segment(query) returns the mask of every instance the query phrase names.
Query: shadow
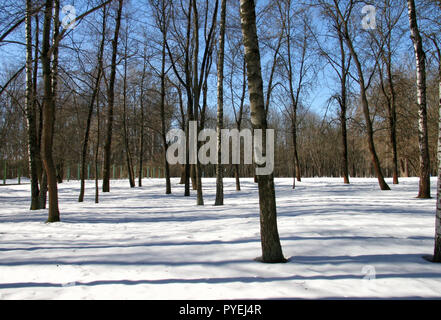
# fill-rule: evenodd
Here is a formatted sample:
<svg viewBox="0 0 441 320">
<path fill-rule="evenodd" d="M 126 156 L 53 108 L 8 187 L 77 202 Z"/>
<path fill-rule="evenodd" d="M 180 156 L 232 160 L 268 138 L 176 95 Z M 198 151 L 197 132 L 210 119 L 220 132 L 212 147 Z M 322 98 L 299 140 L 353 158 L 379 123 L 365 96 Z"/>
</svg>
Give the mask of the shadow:
<svg viewBox="0 0 441 320">
<path fill-rule="evenodd" d="M 239 283 L 267 283 L 272 282 L 295 281 L 322 280 L 345 280 L 352 279 L 364 281 L 362 275 L 358 274 L 346 274 L 342 275 L 329 275 L 303 276 L 297 275 L 282 277 L 234 277 L 212 278 L 177 279 L 176 278 L 147 280 L 100 280 L 88 282 L 72 282 L 68 284 L 46 283 L 29 282 L 17 283 L 4 283 L 0 284 L 0 289 L 13 289 L 24 288 L 47 287 L 63 287 L 114 285 L 124 285 L 128 286 L 143 285 L 179 284 L 216 284 Z M 441 278 L 441 273 L 407 273 L 405 274 L 377 274 L 376 279 L 418 278 Z"/>
<path fill-rule="evenodd" d="M 391 263 L 395 264 L 406 263 L 426 263 L 421 257 L 425 254 L 381 254 L 379 255 L 372 255 L 344 256 L 295 256 L 290 259 L 290 263 L 303 264 L 308 264 L 319 265 L 328 264 L 339 265 L 347 263 L 371 264 L 382 263 Z M 441 277 L 441 269 L 439 275 L 437 276 Z M 427 261 L 426 264 L 430 264 Z"/>
<path fill-rule="evenodd" d="M 262 241 L 256 237 L 251 239 L 244 239 L 223 241 L 223 240 L 202 241 L 168 242 L 138 243 L 140 244 L 122 244 L 100 245 L 85 243 L 76 243 L 75 245 L 55 246 L 36 246 L 32 247 L 0 248 L 0 252 L 23 251 L 54 250 L 77 250 L 121 248 L 155 247 L 182 246 L 229 245 L 250 243 L 257 242 L 255 243 Z M 373 240 L 380 240 L 384 241 L 391 240 L 425 240 L 432 241 L 433 237 L 410 237 L 406 238 L 386 237 L 376 237 L 354 236 L 330 236 L 308 237 L 295 237 L 280 237 L 281 241 L 301 241 L 316 240 L 320 241 L 339 240 L 364 241 Z M 4 242 L 3 241 L 3 245 L 9 244 Z M 296 260 L 298 257 L 294 257 Z"/>
</svg>

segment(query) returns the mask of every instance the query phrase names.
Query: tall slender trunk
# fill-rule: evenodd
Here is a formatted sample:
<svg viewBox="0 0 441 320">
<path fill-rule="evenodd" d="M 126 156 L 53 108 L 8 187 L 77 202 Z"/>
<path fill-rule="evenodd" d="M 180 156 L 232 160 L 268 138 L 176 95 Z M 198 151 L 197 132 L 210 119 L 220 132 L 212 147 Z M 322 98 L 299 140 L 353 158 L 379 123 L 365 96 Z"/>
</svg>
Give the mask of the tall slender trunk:
<svg viewBox="0 0 441 320">
<path fill-rule="evenodd" d="M 143 170 L 144 142 L 144 127 L 145 129 L 144 123 L 145 119 L 144 100 L 144 85 L 146 74 L 146 69 L 147 67 L 146 62 L 147 58 L 148 57 L 144 56 L 144 63 L 143 70 L 140 87 L 140 105 L 141 117 L 140 121 L 141 123 L 141 127 L 139 141 L 138 169 L 139 170 L 138 175 L 138 186 L 140 187 L 142 186 Z"/>
<path fill-rule="evenodd" d="M 184 110 L 184 105 L 183 100 L 181 87 L 179 85 L 175 85 L 176 88 L 178 92 L 179 105 L 180 109 L 181 119 L 181 128 L 185 133 L 186 123 L 186 118 Z M 180 166 L 181 172 L 180 176 L 180 180 L 179 184 L 185 184 L 185 164 L 181 164 Z"/>
<path fill-rule="evenodd" d="M 28 145 L 29 163 L 31 183 L 31 201 L 30 210 L 36 210 L 40 209 L 38 196 L 39 194 L 38 174 L 36 154 L 40 152 L 37 143 L 36 120 L 36 113 L 34 101 L 32 70 L 32 4 L 30 0 L 26 0 L 26 59 L 26 93 L 25 98 L 28 133 Z"/>
<path fill-rule="evenodd" d="M 53 2 L 52 0 L 46 0 L 44 16 L 43 36 L 42 47 L 42 57 L 41 55 L 44 87 L 43 117 L 42 140 L 42 157 L 47 179 L 49 195 L 49 210 L 47 223 L 56 222 L 60 221 L 60 215 L 58 205 L 58 194 L 55 163 L 54 163 L 52 153 L 53 133 L 55 117 L 55 105 L 53 87 L 53 71 L 51 68 L 51 57 L 49 56 L 51 23 L 52 18 Z"/>
<path fill-rule="evenodd" d="M 123 85 L 123 124 L 124 142 L 126 158 L 127 168 L 129 180 L 130 187 L 133 188 L 135 187 L 135 181 L 133 169 L 132 158 L 131 154 L 129 138 L 127 122 L 127 71 L 128 65 L 127 61 L 128 53 L 128 44 L 127 42 L 128 40 L 126 36 L 126 41 L 124 49 L 124 62 Z"/>
<path fill-rule="evenodd" d="M 385 52 L 382 53 L 382 58 L 385 65 L 386 71 L 387 90 L 383 78 L 383 72 L 380 65 L 379 72 L 381 89 L 386 100 L 386 105 L 388 114 L 389 140 L 392 149 L 393 179 L 393 184 L 399 184 L 399 174 L 397 144 L 396 125 L 397 121 L 396 106 L 396 100 L 395 85 L 393 80 L 392 69 L 391 35 L 389 30 L 386 37 Z M 390 24 L 388 28 L 391 28 Z"/>
<path fill-rule="evenodd" d="M 226 0 L 222 0 L 221 5 L 220 31 L 219 42 L 218 65 L 218 84 L 217 88 L 218 92 L 217 101 L 218 106 L 217 115 L 217 155 L 216 178 L 216 194 L 215 205 L 224 205 L 223 166 L 221 162 L 222 157 L 221 146 L 222 142 L 223 116 L 223 94 L 224 90 L 223 86 L 224 76 L 224 64 L 225 42 L 226 11 Z M 236 180 L 238 177 L 238 171 L 236 167 Z"/>
<path fill-rule="evenodd" d="M 417 74 L 417 101 L 419 112 L 418 132 L 420 167 L 420 177 L 418 198 L 431 198 L 430 187 L 430 162 L 428 142 L 427 115 L 426 86 L 426 75 L 425 54 L 423 49 L 422 40 L 418 27 L 414 0 L 407 0 L 408 6 L 408 11 L 411 37 L 414 46 Z"/>
<path fill-rule="evenodd" d="M 251 113 L 251 120 L 253 129 L 263 129 L 263 154 L 266 155 L 266 134 L 267 124 L 263 91 L 263 83 L 261 73 L 261 68 L 260 55 L 257 34 L 255 7 L 254 0 L 240 0 L 240 7 L 241 25 L 247 68 L 247 73 Z M 274 179 L 272 174 L 268 175 L 262 175 L 258 177 L 258 181 L 260 212 L 260 221 L 262 253 L 262 261 L 266 263 L 274 263 L 287 262 L 283 255 L 277 225 L 277 215 L 275 194 Z"/>
<path fill-rule="evenodd" d="M 100 132 L 101 134 L 100 125 L 100 119 L 99 98 L 99 88 L 96 97 L 96 103 L 97 123 L 97 137 L 96 141 L 95 158 L 95 203 L 99 203 L 99 161 L 100 141 Z"/>
<path fill-rule="evenodd" d="M 342 146 L 342 169 L 344 181 L 344 184 L 348 184 L 350 183 L 349 178 L 349 173 L 348 154 L 347 133 L 347 126 L 346 111 L 346 107 L 342 107 L 340 111 L 341 132 Z"/>
<path fill-rule="evenodd" d="M 97 67 L 97 72 L 90 102 L 89 103 L 88 114 L 84 139 L 83 142 L 81 158 L 81 182 L 80 189 L 79 202 L 84 202 L 85 185 L 86 167 L 88 146 L 90 129 L 93 112 L 94 104 L 98 94 L 102 71 L 102 63 L 104 47 L 105 42 L 106 20 L 105 8 L 103 14 L 102 29 L 102 37 L 100 45 L 98 52 Z"/>
<path fill-rule="evenodd" d="M 390 57 L 388 60 L 389 62 L 387 67 L 388 73 L 388 79 L 390 95 L 390 103 L 391 105 L 389 117 L 390 137 L 390 142 L 392 147 L 393 159 L 393 184 L 399 184 L 398 156 L 397 145 L 397 141 L 396 126 L 397 122 L 396 105 L 396 100 L 395 87 L 393 82 L 392 73 L 392 62 Z"/>
<path fill-rule="evenodd" d="M 347 131 L 347 87 L 348 67 L 346 66 L 347 62 L 345 49 L 344 46 L 344 40 L 341 32 L 339 30 L 338 34 L 340 50 L 341 66 L 340 82 L 341 86 L 340 91 L 340 99 L 339 103 L 340 107 L 340 122 L 341 128 L 342 150 L 342 169 L 344 181 L 344 184 L 349 184 L 349 169 L 348 154 Z M 338 26 L 341 28 L 341 25 Z"/>
<path fill-rule="evenodd" d="M 169 164 L 167 160 L 167 154 L 168 146 L 166 129 L 166 116 L 165 112 L 166 94 L 166 73 L 165 69 L 166 65 L 166 50 L 167 32 L 167 28 L 165 18 L 163 24 L 163 31 L 162 33 L 163 37 L 161 63 L 161 98 L 160 103 L 161 125 L 161 133 L 163 145 L 164 159 L 163 157 L 165 171 L 166 189 L 166 194 L 172 194 L 171 188 L 170 171 Z"/>
<path fill-rule="evenodd" d="M 307 48 L 306 29 L 304 26 L 304 37 L 302 43 L 302 50 L 297 87 L 294 91 L 293 79 L 294 81 L 293 72 L 292 58 L 291 47 L 291 18 L 289 12 L 290 8 L 287 8 L 287 21 L 285 25 L 287 36 L 287 54 L 288 64 L 287 68 L 288 74 L 289 89 L 292 109 L 291 113 L 292 139 L 293 145 L 294 171 L 293 176 L 293 189 L 295 189 L 295 185 L 296 181 L 301 182 L 301 172 L 299 159 L 298 155 L 297 132 L 297 111 L 299 104 L 299 99 L 303 84 L 305 64 L 306 54 Z M 289 7 L 291 4 L 289 1 Z"/>
<path fill-rule="evenodd" d="M 243 62 L 243 68 L 242 91 L 240 101 L 239 109 L 239 113 L 237 116 L 235 113 L 236 123 L 236 127 L 239 133 L 241 131 L 241 127 L 243 116 L 244 105 L 245 101 L 247 84 L 246 63 L 245 59 Z M 240 168 L 239 164 L 235 164 L 235 169 L 236 191 L 240 191 L 241 190 L 240 183 Z M 231 92 L 232 100 L 234 96 L 233 92 L 233 88 L 231 86 L 232 94 Z M 232 81 L 231 79 L 231 83 L 233 83 Z M 232 73 L 231 78 L 233 75 Z M 233 101 L 232 104 L 234 105 Z"/>
<path fill-rule="evenodd" d="M 437 195 L 437 207 L 436 214 L 435 243 L 434 256 L 433 260 L 436 262 L 441 262 L 441 59 L 439 62 L 440 66 L 439 67 L 439 126 L 438 149 L 438 172 Z"/>
<path fill-rule="evenodd" d="M 368 148 L 371 155 L 371 159 L 373 167 L 378 179 L 379 185 L 381 190 L 390 190 L 390 189 L 384 178 L 381 167 L 380 162 L 376 150 L 374 140 L 374 133 L 372 123 L 370 116 L 369 105 L 367 97 L 366 86 L 362 66 L 357 54 L 354 48 L 350 35 L 347 24 L 341 13 L 336 0 L 333 1 L 336 5 L 337 13 L 342 22 L 343 26 L 343 36 L 347 45 L 349 49 L 357 70 L 358 76 L 358 83 L 360 87 L 360 100 L 366 124 L 367 136 Z"/>
<path fill-rule="evenodd" d="M 437 206 L 436 210 L 435 233 L 435 241 L 433 262 L 441 262 L 441 50 L 435 38 L 433 41 L 435 46 L 438 59 L 438 70 L 439 92 L 439 117 L 438 148 L 437 159 L 438 157 L 438 170 L 437 193 Z"/>
<path fill-rule="evenodd" d="M 42 106 L 38 102 L 37 90 L 38 86 L 38 72 L 40 48 L 39 36 L 40 30 L 39 25 L 40 19 L 38 13 L 35 16 L 35 45 L 34 54 L 33 81 L 33 109 L 37 112 L 38 107 L 38 116 L 36 113 L 36 121 L 38 124 L 38 126 L 36 122 L 36 137 L 37 151 L 35 155 L 36 162 L 37 168 L 38 180 L 40 185 L 38 199 L 39 197 L 39 209 L 46 209 L 47 184 L 47 180 L 44 178 L 45 176 L 41 153 L 41 142 L 43 118 L 42 113 Z"/>
<path fill-rule="evenodd" d="M 199 113 L 200 91 L 198 72 L 199 50 L 199 17 L 197 7 L 197 0 L 192 0 L 193 11 L 194 33 L 193 39 L 194 43 L 193 70 L 193 93 L 194 97 L 193 102 L 193 112 L 196 123 L 196 136 L 197 138 L 200 130 L 199 119 Z M 196 153 L 196 164 L 193 166 L 196 183 L 197 197 L 197 205 L 204 205 L 203 197 L 202 188 L 200 177 L 200 162 Z M 199 141 L 196 142 L 197 146 L 199 145 Z"/>
<path fill-rule="evenodd" d="M 119 0 L 119 4 L 117 12 L 115 29 L 114 36 L 112 43 L 112 48 L 111 69 L 110 73 L 109 86 L 107 94 L 108 98 L 107 123 L 107 128 L 105 144 L 104 149 L 104 157 L 103 180 L 103 192 L 110 192 L 110 179 L 111 151 L 112 137 L 113 125 L 114 103 L 114 97 L 115 93 L 114 90 L 116 74 L 116 63 L 118 43 L 120 25 L 121 23 L 123 0 Z"/>
<path fill-rule="evenodd" d="M 301 174 L 299 160 L 298 154 L 297 137 L 297 111 L 295 110 L 294 109 L 291 121 L 291 134 L 293 146 L 293 156 L 294 162 L 293 171 L 293 184 L 292 188 L 295 189 L 296 183 L 296 179 L 299 183 L 301 180 Z"/>
</svg>

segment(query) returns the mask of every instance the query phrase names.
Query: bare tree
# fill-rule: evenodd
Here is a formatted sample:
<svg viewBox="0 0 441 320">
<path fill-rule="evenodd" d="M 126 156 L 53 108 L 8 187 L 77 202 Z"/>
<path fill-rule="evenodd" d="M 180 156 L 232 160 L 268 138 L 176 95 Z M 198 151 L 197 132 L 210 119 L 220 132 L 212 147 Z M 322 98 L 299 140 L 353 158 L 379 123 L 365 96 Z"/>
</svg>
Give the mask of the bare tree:
<svg viewBox="0 0 441 320">
<path fill-rule="evenodd" d="M 31 1 L 27 0 L 26 3 L 26 103 L 26 110 L 28 133 L 29 162 L 31 183 L 31 203 L 30 210 L 36 210 L 40 209 L 38 196 L 39 194 L 37 159 L 37 155 L 40 151 L 37 143 L 36 120 L 36 113 L 34 101 L 33 83 L 32 62 L 32 15 L 33 9 Z M 38 59 L 37 55 L 34 59 Z"/>
<path fill-rule="evenodd" d="M 223 182 L 223 166 L 221 163 L 222 151 L 221 153 L 222 131 L 224 124 L 223 118 L 224 118 L 223 112 L 224 88 L 223 84 L 224 80 L 224 65 L 225 43 L 226 14 L 227 6 L 227 0 L 222 0 L 221 5 L 220 31 L 219 40 L 218 65 L 218 83 L 217 87 L 218 93 L 217 102 L 218 106 L 217 115 L 217 135 L 218 161 L 216 171 L 216 194 L 215 205 L 223 205 L 224 201 Z"/>
<path fill-rule="evenodd" d="M 107 127 L 105 144 L 104 149 L 104 157 L 103 180 L 103 192 L 110 192 L 110 172 L 111 156 L 112 134 L 113 129 L 114 107 L 114 102 L 115 92 L 114 88 L 115 84 L 117 57 L 118 43 L 119 33 L 121 22 L 122 10 L 123 4 L 123 0 L 119 0 L 116 19 L 115 20 L 115 26 L 114 37 L 112 41 L 112 49 L 111 68 L 110 75 L 109 84 L 107 92 L 107 101 L 108 105 L 107 116 Z"/>
<path fill-rule="evenodd" d="M 245 58 L 247 66 L 247 73 L 251 110 L 251 120 L 254 129 L 263 129 L 263 154 L 266 154 L 266 131 L 267 127 L 265 107 L 263 91 L 263 84 L 261 72 L 261 65 L 256 23 L 255 5 L 254 0 L 241 0 L 240 5 L 241 25 L 243 37 L 243 42 L 245 50 Z M 258 176 L 258 180 L 260 211 L 261 236 L 262 252 L 262 261 L 266 263 L 275 263 L 286 262 L 282 252 L 277 226 L 277 215 L 274 184 L 274 179 L 272 174 Z"/>
<path fill-rule="evenodd" d="M 90 129 L 94 106 L 99 90 L 100 83 L 103 70 L 103 57 L 105 41 L 107 12 L 106 11 L 106 6 L 103 10 L 102 27 L 102 31 L 101 29 L 102 36 L 98 51 L 97 58 L 96 74 L 93 80 L 95 80 L 93 86 L 92 93 L 89 104 L 88 113 L 85 132 L 82 149 L 81 160 L 81 179 L 80 188 L 79 203 L 84 201 L 85 186 L 86 166 L 88 150 L 89 137 Z"/>
<path fill-rule="evenodd" d="M 60 215 L 58 205 L 58 190 L 57 185 L 56 170 L 52 154 L 53 132 L 55 117 L 55 105 L 53 88 L 53 71 L 51 67 L 51 55 L 49 54 L 50 46 L 50 35 L 52 19 L 52 12 L 54 8 L 53 0 L 46 0 L 44 15 L 42 47 L 42 54 L 41 58 L 43 74 L 44 88 L 43 119 L 42 146 L 42 153 L 43 163 L 47 177 L 49 196 L 49 214 L 47 222 L 51 223 L 60 221 Z M 59 10 L 59 5 L 55 10 L 55 11 Z"/>
<path fill-rule="evenodd" d="M 428 141 L 427 118 L 426 84 L 426 62 L 425 53 L 423 49 L 422 39 L 419 31 L 415 5 L 415 0 L 407 0 L 409 21 L 410 26 L 411 38 L 414 46 L 417 76 L 417 101 L 419 112 L 418 132 L 420 165 L 420 178 L 418 198 L 431 198 L 430 187 L 430 162 Z"/>
<path fill-rule="evenodd" d="M 373 74 L 373 72 L 366 82 L 362 64 L 362 63 L 356 50 L 354 44 L 349 28 L 349 21 L 355 4 L 354 0 L 350 0 L 350 1 L 344 12 L 342 12 L 339 5 L 339 1 L 333 0 L 334 6 L 327 11 L 333 17 L 335 21 L 341 21 L 343 29 L 343 35 L 346 44 L 350 52 L 357 71 L 358 76 L 357 81 L 360 87 L 360 100 L 363 111 L 365 123 L 366 123 L 368 148 L 371 155 L 371 160 L 378 179 L 379 185 L 381 190 L 390 190 L 390 189 L 384 178 L 374 141 L 374 132 L 370 112 L 367 94 L 367 90 L 370 86 Z"/>
<path fill-rule="evenodd" d="M 435 245 L 433 261 L 436 262 L 441 262 L 441 51 L 436 38 L 434 38 L 433 41 L 436 51 L 437 58 L 438 62 L 439 102 L 439 118 L 438 147 L 438 172 L 437 195 L 436 223 L 435 234 Z"/>
</svg>

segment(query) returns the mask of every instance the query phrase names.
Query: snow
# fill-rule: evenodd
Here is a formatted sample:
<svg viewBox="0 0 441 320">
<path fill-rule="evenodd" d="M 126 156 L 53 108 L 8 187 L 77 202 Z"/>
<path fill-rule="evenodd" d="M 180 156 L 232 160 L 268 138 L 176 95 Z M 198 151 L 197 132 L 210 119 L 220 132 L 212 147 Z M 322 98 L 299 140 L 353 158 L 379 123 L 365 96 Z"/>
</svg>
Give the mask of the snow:
<svg viewBox="0 0 441 320">
<path fill-rule="evenodd" d="M 376 179 L 351 179 L 351 185 L 343 185 L 342 179 L 326 178 L 305 179 L 292 191 L 290 179 L 276 179 L 278 225 L 284 254 L 290 261 L 285 264 L 263 264 L 253 260 L 260 254 L 258 200 L 257 187 L 251 179 L 242 179 L 242 192 L 235 192 L 234 179 L 225 179 L 225 207 L 214 207 L 215 179 L 203 179 L 205 207 L 197 207 L 194 191 L 190 198 L 183 196 L 183 186 L 172 180 L 173 195 L 165 195 L 164 180 L 145 179 L 143 188 L 130 189 L 127 181 L 111 181 L 111 194 L 100 194 L 100 204 L 94 204 L 94 181 L 87 182 L 85 203 L 77 203 L 79 188 L 78 180 L 59 184 L 61 223 L 45 224 L 48 211 L 29 212 L 29 184 L 0 186 L 0 299 L 260 299 L 325 298 L 329 299 L 352 298 L 441 298 L 441 265 L 428 262 L 422 256 L 433 254 L 435 215 L 435 199 L 417 200 L 418 178 L 405 178 L 391 191 L 380 191 Z M 435 189 L 435 178 L 431 184 L 435 195 Z"/>
</svg>

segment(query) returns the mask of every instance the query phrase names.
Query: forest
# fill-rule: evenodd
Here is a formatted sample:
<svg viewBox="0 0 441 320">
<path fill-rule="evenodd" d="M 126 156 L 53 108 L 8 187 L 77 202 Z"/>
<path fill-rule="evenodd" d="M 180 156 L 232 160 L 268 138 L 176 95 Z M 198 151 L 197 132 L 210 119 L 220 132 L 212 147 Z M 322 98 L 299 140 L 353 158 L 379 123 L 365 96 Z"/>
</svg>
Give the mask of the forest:
<svg viewBox="0 0 441 320">
<path fill-rule="evenodd" d="M 372 189 L 366 190 L 366 203 L 378 197 L 390 197 L 398 207 L 401 201 L 423 201 L 435 224 L 430 223 L 432 254 L 426 259 L 441 263 L 441 2 L 437 0 L 365 0 L 239 0 L 2 0 L 0 6 L 0 192 L 4 208 L 11 204 L 7 186 L 20 187 L 20 201 L 28 218 L 35 212 L 45 215 L 47 224 L 69 221 L 69 208 L 73 202 L 95 204 L 98 213 L 103 202 L 120 194 L 136 202 L 139 195 L 149 204 L 149 193 L 153 192 L 172 208 L 174 201 L 190 200 L 189 210 L 204 214 L 217 207 L 221 207 L 254 197 L 258 205 L 260 256 L 257 260 L 266 263 L 296 263 L 282 249 L 278 213 L 302 209 L 295 197 L 313 201 L 314 193 L 308 194 L 315 181 L 334 181 L 322 192 L 334 192 L 339 188 L 358 188 L 368 180 Z M 208 153 L 215 162 L 191 161 L 190 145 L 203 147 L 201 139 L 192 141 L 189 135 L 192 130 L 209 138 L 218 147 Z M 237 161 L 221 162 L 222 129 L 239 131 Z M 175 140 L 170 138 L 170 131 L 182 131 L 185 151 L 181 163 L 170 163 L 168 156 Z M 275 158 L 271 174 L 256 174 L 264 165 L 260 157 L 271 154 Z M 263 141 L 258 148 L 243 137 L 248 130 L 252 136 L 263 131 Z M 287 209 L 290 197 L 294 207 Z M 257 188 L 251 197 L 249 188 Z M 62 204 L 67 192 L 70 199 Z"/>
</svg>

